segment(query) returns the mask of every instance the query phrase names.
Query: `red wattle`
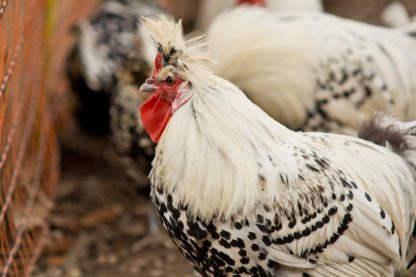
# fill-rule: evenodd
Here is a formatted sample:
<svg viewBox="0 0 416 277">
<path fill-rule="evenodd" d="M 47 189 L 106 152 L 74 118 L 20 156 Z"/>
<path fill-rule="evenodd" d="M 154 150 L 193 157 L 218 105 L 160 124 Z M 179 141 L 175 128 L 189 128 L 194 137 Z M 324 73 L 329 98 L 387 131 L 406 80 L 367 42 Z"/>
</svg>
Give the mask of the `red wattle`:
<svg viewBox="0 0 416 277">
<path fill-rule="evenodd" d="M 143 126 L 149 135 L 153 142 L 157 143 L 172 115 L 172 109 L 171 107 L 172 103 L 161 97 L 159 93 L 155 93 L 140 107 L 141 118 Z"/>
</svg>

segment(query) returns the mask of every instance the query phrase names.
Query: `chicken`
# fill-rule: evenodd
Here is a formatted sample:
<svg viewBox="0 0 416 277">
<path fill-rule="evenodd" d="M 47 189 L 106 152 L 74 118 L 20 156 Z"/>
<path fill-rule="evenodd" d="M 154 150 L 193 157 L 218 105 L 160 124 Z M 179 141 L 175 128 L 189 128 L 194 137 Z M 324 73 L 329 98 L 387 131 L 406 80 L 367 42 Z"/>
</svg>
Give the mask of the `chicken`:
<svg viewBox="0 0 416 277">
<path fill-rule="evenodd" d="M 245 92 L 249 98 L 275 119 L 292 129 L 328 131 L 346 134 L 356 135 L 359 122 L 372 111 L 382 111 L 395 114 L 402 120 L 416 119 L 416 79 L 413 74 L 416 63 L 416 38 L 403 31 L 373 26 L 320 13 L 283 12 L 277 13 L 258 7 L 242 6 L 221 15 L 213 22 L 208 31 L 208 51 L 217 63 L 213 63 L 213 69 L 216 74 L 232 82 Z M 407 27 L 409 33 L 416 31 L 416 24 Z"/>
<path fill-rule="evenodd" d="M 146 15 L 161 13 L 152 7 L 130 0 L 123 3 L 116 1 L 106 1 L 102 4 L 94 17 L 89 20 L 81 21 L 77 26 L 77 42 L 68 60 L 68 74 L 72 88 L 78 99 L 76 115 L 81 127 L 89 133 L 95 135 L 108 134 L 110 130 L 109 121 L 109 108 L 113 91 L 117 85 L 118 73 L 131 71 L 128 63 L 134 59 L 135 63 L 133 74 L 139 82 L 143 81 L 141 75 L 148 75 L 154 56 L 151 58 L 142 53 L 143 44 L 141 34 L 138 30 L 137 17 L 140 13 Z"/>
<path fill-rule="evenodd" d="M 143 24 L 152 35 L 158 47 L 153 73 L 140 88 L 140 93 L 149 95 L 148 100 L 139 108 L 144 127 L 157 146 L 151 174 L 151 196 L 164 227 L 182 252 L 203 276 L 393 276 L 394 268 L 410 264 L 415 254 L 416 184 L 416 122 L 404 123 L 388 117 L 378 116 L 369 121 L 361 133 L 362 137 L 382 143 L 382 147 L 364 139 L 335 134 L 295 132 L 274 120 L 254 104 L 232 83 L 213 74 L 207 67 L 209 59 L 200 37 L 183 40 L 181 25 L 162 16 L 157 19 L 143 18 Z"/>
<path fill-rule="evenodd" d="M 148 185 L 147 176 L 154 149 L 153 144 L 145 132 L 141 131 L 142 126 L 138 123 L 140 119 L 135 111 L 140 100 L 137 96 L 137 85 L 143 82 L 150 71 L 150 67 L 156 54 L 151 40 L 138 23 L 138 15 L 149 15 L 161 13 L 156 7 L 136 0 L 112 0 L 104 2 L 94 17 L 88 21 L 83 21 L 78 24 L 78 42 L 69 60 L 68 70 L 72 87 L 78 99 L 78 105 L 76 109 L 76 115 L 80 124 L 84 131 L 95 136 L 103 136 L 110 135 L 118 155 L 111 155 L 111 161 L 124 170 L 128 178 L 141 187 Z M 142 167 L 141 171 L 136 170 L 138 165 Z"/>
<path fill-rule="evenodd" d="M 127 70 L 118 75 L 118 81 L 116 86 L 112 91 L 111 98 L 112 100 L 109 108 L 110 114 L 110 126 L 112 142 L 117 154 L 112 161 L 118 167 L 124 171 L 126 177 L 140 188 L 148 188 L 149 182 L 147 176 L 150 170 L 150 163 L 154 156 L 154 145 L 140 123 L 141 120 L 136 108 L 144 101 L 138 97 L 137 85 L 139 80 L 134 80 L 134 74 L 130 74 L 133 71 Z M 134 60 L 131 64 L 134 65 Z"/>
</svg>

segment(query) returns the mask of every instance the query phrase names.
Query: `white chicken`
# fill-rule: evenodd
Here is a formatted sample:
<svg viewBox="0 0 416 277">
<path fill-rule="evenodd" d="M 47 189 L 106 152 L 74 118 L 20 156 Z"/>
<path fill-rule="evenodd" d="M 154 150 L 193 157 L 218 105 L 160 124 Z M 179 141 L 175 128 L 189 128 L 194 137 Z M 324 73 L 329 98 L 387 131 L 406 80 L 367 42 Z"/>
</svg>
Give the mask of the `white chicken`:
<svg viewBox="0 0 416 277">
<path fill-rule="evenodd" d="M 416 30 L 416 24 L 406 28 L 406 32 L 394 29 L 383 28 L 336 17 L 322 13 L 283 12 L 277 13 L 255 6 L 243 6 L 224 13 L 217 17 L 208 30 L 208 51 L 216 62 L 212 66 L 215 73 L 235 84 L 246 93 L 248 97 L 276 120 L 293 129 L 328 131 L 356 135 L 359 122 L 369 113 L 375 111 L 382 111 L 395 114 L 402 120 L 416 119 L 416 79 L 413 72 L 416 67 L 416 38 L 407 33 Z"/>
<path fill-rule="evenodd" d="M 382 143 L 385 147 L 358 138 L 332 134 L 294 132 L 275 121 L 248 99 L 235 85 L 211 73 L 206 66 L 208 59 L 199 37 L 183 41 L 181 25 L 162 16 L 155 20 L 143 18 L 143 24 L 151 33 L 158 47 L 153 74 L 140 88 L 140 92 L 149 94 L 149 98 L 140 108 L 144 127 L 157 145 L 151 173 L 152 198 L 165 228 L 183 253 L 203 276 L 393 276 L 394 267 L 407 266 L 415 255 L 414 236 L 416 209 L 416 122 L 404 123 L 385 117 L 376 117 L 365 126 L 362 136 Z"/>
</svg>

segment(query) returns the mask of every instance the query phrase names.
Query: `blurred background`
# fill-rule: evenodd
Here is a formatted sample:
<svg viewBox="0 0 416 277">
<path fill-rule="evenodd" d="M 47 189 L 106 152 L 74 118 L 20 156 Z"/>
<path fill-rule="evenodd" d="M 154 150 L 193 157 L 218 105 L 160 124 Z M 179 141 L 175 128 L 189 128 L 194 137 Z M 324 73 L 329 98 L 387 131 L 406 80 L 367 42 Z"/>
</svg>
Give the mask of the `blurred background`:
<svg viewBox="0 0 416 277">
<path fill-rule="evenodd" d="M 154 147 L 148 138 L 137 134 L 134 114 L 139 106 L 134 95 L 138 87 L 150 72 L 151 54 L 143 52 L 145 42 L 140 39 L 137 16 L 168 13 L 184 19 L 185 31 L 205 31 L 210 20 L 207 7 L 218 1 L 194 0 L 111 0 L 107 1 L 89 0 L 21 0 L 16 1 L 0 0 L 0 220 L 0 267 L 2 276 L 150 276 L 195 276 L 190 265 L 162 231 L 148 197 L 149 193 L 147 176 Z M 396 20 L 383 12 L 392 0 L 353 0 L 347 1 L 323 0 L 322 7 L 325 12 L 378 25 L 399 25 L 408 19 Z M 416 0 L 401 0 L 403 6 L 398 10 L 410 16 L 416 13 Z"/>
</svg>

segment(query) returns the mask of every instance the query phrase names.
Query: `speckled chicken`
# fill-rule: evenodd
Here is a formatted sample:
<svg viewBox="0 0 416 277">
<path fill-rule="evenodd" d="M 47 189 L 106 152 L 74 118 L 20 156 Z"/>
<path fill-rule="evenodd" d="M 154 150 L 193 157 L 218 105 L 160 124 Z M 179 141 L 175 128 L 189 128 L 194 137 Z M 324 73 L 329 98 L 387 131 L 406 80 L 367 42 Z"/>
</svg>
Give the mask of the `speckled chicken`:
<svg viewBox="0 0 416 277">
<path fill-rule="evenodd" d="M 415 254 L 416 182 L 416 122 L 404 123 L 387 116 L 375 116 L 364 125 L 360 136 L 369 140 L 335 134 L 294 132 L 274 120 L 254 104 L 233 84 L 215 75 L 207 69 L 208 58 L 199 37 L 183 41 L 181 25 L 163 17 L 154 20 L 143 18 L 144 25 L 151 33 L 158 47 L 153 73 L 140 88 L 140 93 L 149 95 L 148 100 L 141 106 L 140 111 L 144 127 L 157 146 L 150 177 L 152 186 L 151 196 L 166 230 L 183 253 L 203 276 L 393 276 L 394 269 L 411 264 Z M 381 143 L 381 147 L 367 140 Z"/>
<path fill-rule="evenodd" d="M 140 101 L 136 94 L 138 84 L 142 83 L 149 73 L 156 52 L 149 36 L 141 29 L 137 16 L 161 13 L 154 5 L 147 4 L 137 0 L 106 1 L 102 4 L 94 17 L 88 21 L 83 21 L 78 24 L 78 39 L 77 44 L 69 59 L 68 71 L 73 89 L 79 99 L 76 114 L 82 128 L 91 134 L 100 136 L 110 134 L 116 150 L 119 155 L 116 162 L 120 163 L 130 179 L 141 185 L 149 184 L 146 177 L 154 151 L 154 145 L 142 129 L 136 108 Z M 141 171 L 136 170 L 138 165 L 142 167 Z"/>
<path fill-rule="evenodd" d="M 411 30 L 416 30 L 416 24 L 405 27 L 405 31 L 374 26 L 321 13 L 282 12 L 278 13 L 254 6 L 245 6 L 236 8 L 217 17 L 208 31 L 208 50 L 214 60 L 213 69 L 216 74 L 232 82 L 245 92 L 250 99 L 278 121 L 293 129 L 335 132 L 356 135 L 359 122 L 369 113 L 377 110 L 395 114 L 402 120 L 416 119 L 416 79 L 413 72 L 416 67 L 416 38 L 411 36 Z"/>
</svg>

